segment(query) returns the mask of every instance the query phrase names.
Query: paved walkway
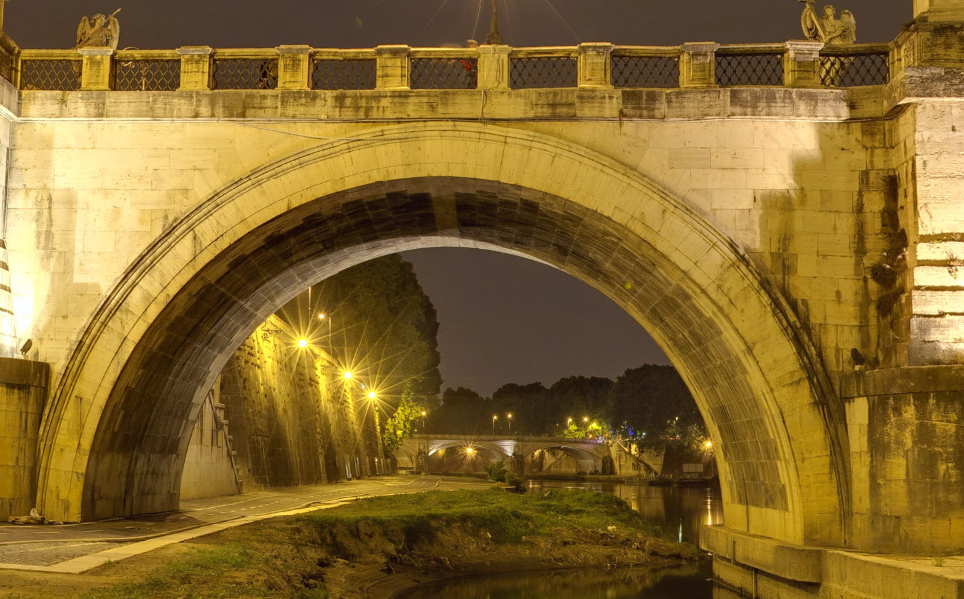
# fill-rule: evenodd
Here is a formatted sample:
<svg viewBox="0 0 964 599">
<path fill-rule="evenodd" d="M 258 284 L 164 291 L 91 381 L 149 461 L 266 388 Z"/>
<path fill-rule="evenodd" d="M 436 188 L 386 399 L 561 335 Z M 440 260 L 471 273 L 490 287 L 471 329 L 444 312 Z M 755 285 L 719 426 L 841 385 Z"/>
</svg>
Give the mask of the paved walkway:
<svg viewBox="0 0 964 599">
<path fill-rule="evenodd" d="M 182 501 L 178 512 L 125 519 L 53 526 L 23 526 L 0 524 L 0 568 L 68 573 L 80 573 L 109 561 L 114 561 L 229 528 L 277 516 L 297 514 L 348 503 L 362 497 L 418 492 L 434 489 L 447 490 L 487 488 L 491 483 L 475 479 L 436 477 L 395 476 L 368 479 L 343 483 L 247 493 L 243 495 Z"/>
</svg>

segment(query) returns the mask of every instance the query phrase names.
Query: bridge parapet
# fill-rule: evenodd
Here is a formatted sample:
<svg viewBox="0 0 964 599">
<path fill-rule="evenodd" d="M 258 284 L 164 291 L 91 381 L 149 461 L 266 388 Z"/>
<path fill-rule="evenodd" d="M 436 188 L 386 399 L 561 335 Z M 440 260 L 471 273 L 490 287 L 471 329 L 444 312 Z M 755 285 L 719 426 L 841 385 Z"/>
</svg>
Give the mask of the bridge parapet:
<svg viewBox="0 0 964 599">
<path fill-rule="evenodd" d="M 690 43 L 679 46 L 619 46 L 607 43 L 586 43 L 575 46 L 518 48 L 506 46 L 485 46 L 462 48 L 414 48 L 403 45 L 348 50 L 290 46 L 267 49 L 215 49 L 208 47 L 186 47 L 175 50 L 137 50 L 83 49 L 79 50 L 3 49 L 12 64 L 10 71 L 2 70 L 22 90 L 73 91 L 81 90 L 146 91 L 249 90 L 508 90 L 548 88 L 615 89 L 678 89 L 751 86 L 832 88 L 887 85 L 898 55 L 893 44 L 862 44 L 844 48 L 823 48 L 820 43 L 791 41 L 784 44 L 740 44 Z"/>
</svg>

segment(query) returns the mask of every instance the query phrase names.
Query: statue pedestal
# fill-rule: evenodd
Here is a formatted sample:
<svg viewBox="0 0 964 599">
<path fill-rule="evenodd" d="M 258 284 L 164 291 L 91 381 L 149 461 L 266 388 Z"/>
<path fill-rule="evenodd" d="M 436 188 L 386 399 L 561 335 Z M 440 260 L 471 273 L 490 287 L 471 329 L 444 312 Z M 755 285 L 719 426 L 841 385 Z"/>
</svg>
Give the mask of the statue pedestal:
<svg viewBox="0 0 964 599">
<path fill-rule="evenodd" d="M 964 0 L 914 0 L 914 15 L 915 19 L 924 16 L 930 21 L 964 21 Z"/>
</svg>

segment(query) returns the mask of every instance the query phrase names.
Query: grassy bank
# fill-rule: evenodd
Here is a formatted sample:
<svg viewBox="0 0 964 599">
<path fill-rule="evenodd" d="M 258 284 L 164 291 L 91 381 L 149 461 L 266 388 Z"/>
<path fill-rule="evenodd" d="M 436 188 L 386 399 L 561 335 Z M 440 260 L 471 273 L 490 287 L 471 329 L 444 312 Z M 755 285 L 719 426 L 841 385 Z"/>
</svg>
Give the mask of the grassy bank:
<svg viewBox="0 0 964 599">
<path fill-rule="evenodd" d="M 231 529 L 181 547 L 177 556 L 154 555 L 151 569 L 128 560 L 93 571 L 73 596 L 88 599 L 248 597 L 293 597 L 302 599 L 384 597 L 417 583 L 461 574 L 529 569 L 604 566 L 608 568 L 644 565 L 662 566 L 698 559 L 698 550 L 662 539 L 625 502 L 612 496 L 582 491 L 556 490 L 519 495 L 495 489 L 483 491 L 432 492 L 361 500 L 338 508 Z M 113 584 L 83 591 L 82 587 L 99 577 L 109 577 Z M 22 597 L 49 596 L 50 587 L 36 594 L 28 593 Z"/>
</svg>

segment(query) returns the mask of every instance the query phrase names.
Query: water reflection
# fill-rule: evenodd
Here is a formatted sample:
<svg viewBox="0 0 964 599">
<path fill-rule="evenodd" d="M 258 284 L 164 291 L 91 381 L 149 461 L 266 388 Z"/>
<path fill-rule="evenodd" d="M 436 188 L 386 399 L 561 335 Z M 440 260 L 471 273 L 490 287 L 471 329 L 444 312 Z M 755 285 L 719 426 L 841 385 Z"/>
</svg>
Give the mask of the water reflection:
<svg viewBox="0 0 964 599">
<path fill-rule="evenodd" d="M 651 486 L 647 484 L 578 482 L 570 481 L 527 481 L 528 490 L 534 492 L 552 488 L 562 488 L 585 489 L 598 492 L 614 494 L 627 502 L 635 510 L 641 513 L 647 521 L 662 528 L 665 533 L 675 536 L 679 541 L 698 544 L 700 527 L 704 525 L 719 525 L 723 523 L 723 508 L 719 487 L 691 487 Z"/>
<path fill-rule="evenodd" d="M 469 577 L 421 586 L 399 596 L 408 598 L 431 599 L 658 599 L 710 599 L 713 595 L 712 583 L 707 580 L 711 575 L 708 567 L 694 565 L 672 569 L 629 569 L 602 571 L 546 571 L 505 574 L 489 577 Z"/>
</svg>

